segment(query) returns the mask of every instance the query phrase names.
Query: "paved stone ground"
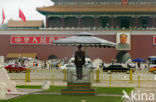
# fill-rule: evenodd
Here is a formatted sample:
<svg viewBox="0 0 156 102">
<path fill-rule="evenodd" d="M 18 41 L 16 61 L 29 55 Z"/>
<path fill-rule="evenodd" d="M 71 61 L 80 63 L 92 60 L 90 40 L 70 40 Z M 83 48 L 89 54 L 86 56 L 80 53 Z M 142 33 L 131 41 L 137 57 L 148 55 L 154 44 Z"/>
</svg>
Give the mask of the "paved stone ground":
<svg viewBox="0 0 156 102">
<path fill-rule="evenodd" d="M 32 94 L 33 93 L 42 91 L 42 89 L 17 89 L 17 93 L 7 93 L 6 96 L 4 100 L 6 100 L 17 97 L 27 94 Z"/>
<path fill-rule="evenodd" d="M 135 98 L 131 99 L 133 98 L 131 96 L 132 96 L 132 92 L 131 95 L 130 97 L 131 97 L 130 101 L 129 99 L 126 99 L 122 102 L 156 102 L 156 86 L 151 88 L 147 87 L 136 88 L 134 92 L 133 93 L 136 93 L 136 96 L 133 95 Z M 154 96 L 154 97 L 150 95 L 153 94 Z"/>
<path fill-rule="evenodd" d="M 145 93 L 150 94 L 148 93 L 153 93 L 155 96 L 154 95 L 155 100 L 149 101 L 151 100 L 139 100 L 141 101 L 135 100 L 131 100 L 125 99 L 124 102 L 156 102 L 156 85 L 156 81 L 141 81 L 140 83 L 140 87 L 142 88 L 138 88 L 138 82 L 136 81 L 131 82 L 133 83 L 129 83 L 129 81 L 112 81 L 111 83 L 111 87 L 135 87 L 135 92 L 138 93 Z M 19 89 L 16 91 L 23 93 L 39 94 L 42 89 Z M 92 85 L 93 86 L 109 87 L 110 86 L 110 82 L 108 81 L 102 81 L 98 83 L 93 82 Z M 45 80 L 31 80 L 31 82 L 27 82 L 27 85 L 41 85 L 43 84 Z M 67 82 L 63 81 L 62 81 L 56 80 L 58 81 L 54 81 L 53 84 L 53 85 L 60 86 L 66 86 L 67 84 Z M 15 81 L 17 85 L 25 85 L 25 81 L 23 80 L 12 80 Z M 7 94 L 6 99 L 14 98 L 15 97 L 22 96 L 20 95 L 8 95 Z M 101 94 L 97 95 L 100 96 L 114 96 L 114 95 Z M 60 93 L 47 93 L 50 94 L 55 94 L 60 95 Z M 123 96 L 121 95 L 115 95 L 115 96 Z M 51 81 L 50 79 L 49 81 Z"/>
<path fill-rule="evenodd" d="M 138 87 L 138 81 L 134 81 L 131 83 L 128 82 L 130 81 L 111 81 L 111 86 L 114 87 Z M 156 81 L 141 81 L 140 84 L 141 87 L 156 87 Z M 102 81 L 98 83 L 94 82 L 93 81 L 92 86 L 95 86 L 108 87 L 110 86 L 110 82 L 108 81 Z M 31 82 L 27 82 L 27 85 L 42 85 L 43 84 L 45 80 L 31 80 Z M 53 85 L 60 86 L 66 86 L 67 84 L 67 82 L 65 81 L 59 80 L 61 81 L 57 80 L 53 82 Z M 25 85 L 25 81 L 23 80 L 12 80 L 15 81 L 17 85 Z M 49 80 L 50 82 L 52 81 L 50 80 Z"/>
</svg>

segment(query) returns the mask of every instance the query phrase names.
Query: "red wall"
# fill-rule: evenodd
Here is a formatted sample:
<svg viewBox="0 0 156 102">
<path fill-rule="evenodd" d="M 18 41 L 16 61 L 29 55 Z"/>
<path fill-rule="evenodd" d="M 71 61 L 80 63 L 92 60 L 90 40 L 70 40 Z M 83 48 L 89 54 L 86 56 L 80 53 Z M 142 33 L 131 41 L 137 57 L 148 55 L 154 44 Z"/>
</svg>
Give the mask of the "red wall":
<svg viewBox="0 0 156 102">
<path fill-rule="evenodd" d="M 10 45 L 10 35 L 0 35 L 0 55 L 5 56 L 8 54 L 6 53 L 37 53 L 39 59 L 45 60 L 46 59 L 52 54 L 55 54 L 58 58 L 62 58 L 66 57 L 71 58 L 74 53 L 76 49 L 77 51 L 76 47 L 70 46 L 58 46 L 40 45 Z M 132 35 L 131 38 L 131 49 L 132 50 L 128 51 L 131 55 L 133 59 L 136 58 L 141 58 L 146 59 L 150 56 L 156 56 L 156 46 L 153 45 L 153 36 L 151 35 Z M 116 54 L 120 51 L 116 51 L 116 49 L 114 48 L 87 48 L 87 54 L 92 58 L 90 59 L 99 58 L 103 59 L 103 61 L 107 62 L 111 62 L 112 58 L 115 58 Z M 99 35 L 96 37 L 98 37 L 114 42 L 116 42 L 116 35 Z"/>
</svg>

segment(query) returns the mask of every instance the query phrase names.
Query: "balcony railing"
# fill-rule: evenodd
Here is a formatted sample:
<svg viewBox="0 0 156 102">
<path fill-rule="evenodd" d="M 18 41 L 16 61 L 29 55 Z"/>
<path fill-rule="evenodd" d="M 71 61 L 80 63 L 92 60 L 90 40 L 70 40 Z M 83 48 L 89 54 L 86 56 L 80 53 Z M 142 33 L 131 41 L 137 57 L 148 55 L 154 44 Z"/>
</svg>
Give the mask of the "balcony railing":
<svg viewBox="0 0 156 102">
<path fill-rule="evenodd" d="M 61 31 L 59 30 L 65 31 L 63 30 L 68 31 L 68 30 L 71 31 L 76 31 L 74 30 L 83 31 L 98 31 L 111 30 L 156 30 L 156 28 L 151 27 L 153 28 L 147 28 L 149 27 L 145 28 L 141 28 L 143 27 L 137 28 L 131 28 L 133 27 L 127 28 L 110 28 L 104 27 L 106 28 L 98 27 L 81 27 L 83 28 L 76 27 L 78 28 L 72 27 L 68 27 L 64 28 L 62 27 L 58 28 L 56 27 L 54 28 L 41 28 L 38 30 L 52 30 Z"/>
</svg>

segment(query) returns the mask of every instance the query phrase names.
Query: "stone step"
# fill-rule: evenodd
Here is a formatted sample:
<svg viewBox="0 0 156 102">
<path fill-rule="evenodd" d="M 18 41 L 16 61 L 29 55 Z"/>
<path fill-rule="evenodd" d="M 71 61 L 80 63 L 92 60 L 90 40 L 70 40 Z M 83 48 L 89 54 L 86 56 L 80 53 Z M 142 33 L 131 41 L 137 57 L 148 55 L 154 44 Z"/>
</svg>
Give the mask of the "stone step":
<svg viewBox="0 0 156 102">
<path fill-rule="evenodd" d="M 68 82 L 67 85 L 90 85 L 92 84 L 88 82 L 82 83 L 76 83 Z"/>
<path fill-rule="evenodd" d="M 65 95 L 95 95 L 96 91 L 95 93 L 95 89 L 85 89 L 81 88 L 83 89 L 62 89 L 62 94 Z"/>
<path fill-rule="evenodd" d="M 67 88 L 90 88 L 90 85 L 67 85 Z"/>
<path fill-rule="evenodd" d="M 67 83 L 67 88 L 90 88 L 91 87 L 91 83 Z"/>
<path fill-rule="evenodd" d="M 89 90 L 91 88 L 72 88 L 72 90 Z"/>
</svg>

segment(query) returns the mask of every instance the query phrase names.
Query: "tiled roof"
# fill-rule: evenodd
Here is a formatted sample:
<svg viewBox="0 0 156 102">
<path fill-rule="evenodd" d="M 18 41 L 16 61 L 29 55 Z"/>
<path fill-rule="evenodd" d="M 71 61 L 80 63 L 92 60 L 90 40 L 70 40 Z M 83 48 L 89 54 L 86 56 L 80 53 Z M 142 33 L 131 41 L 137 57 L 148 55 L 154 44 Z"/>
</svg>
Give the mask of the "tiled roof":
<svg viewBox="0 0 156 102">
<path fill-rule="evenodd" d="M 33 58 L 34 58 L 38 55 L 35 53 L 8 53 L 6 57 L 7 58 L 14 58 L 25 57 L 30 58 L 28 57 Z"/>
<path fill-rule="evenodd" d="M 55 6 L 51 6 L 38 8 L 36 9 L 40 12 L 156 12 L 156 5 L 53 5 Z"/>
<path fill-rule="evenodd" d="M 8 23 L 8 25 L 6 26 L 11 27 L 42 27 L 43 23 L 43 21 L 41 20 L 28 20 L 25 22 L 18 20 L 9 20 Z"/>
</svg>

